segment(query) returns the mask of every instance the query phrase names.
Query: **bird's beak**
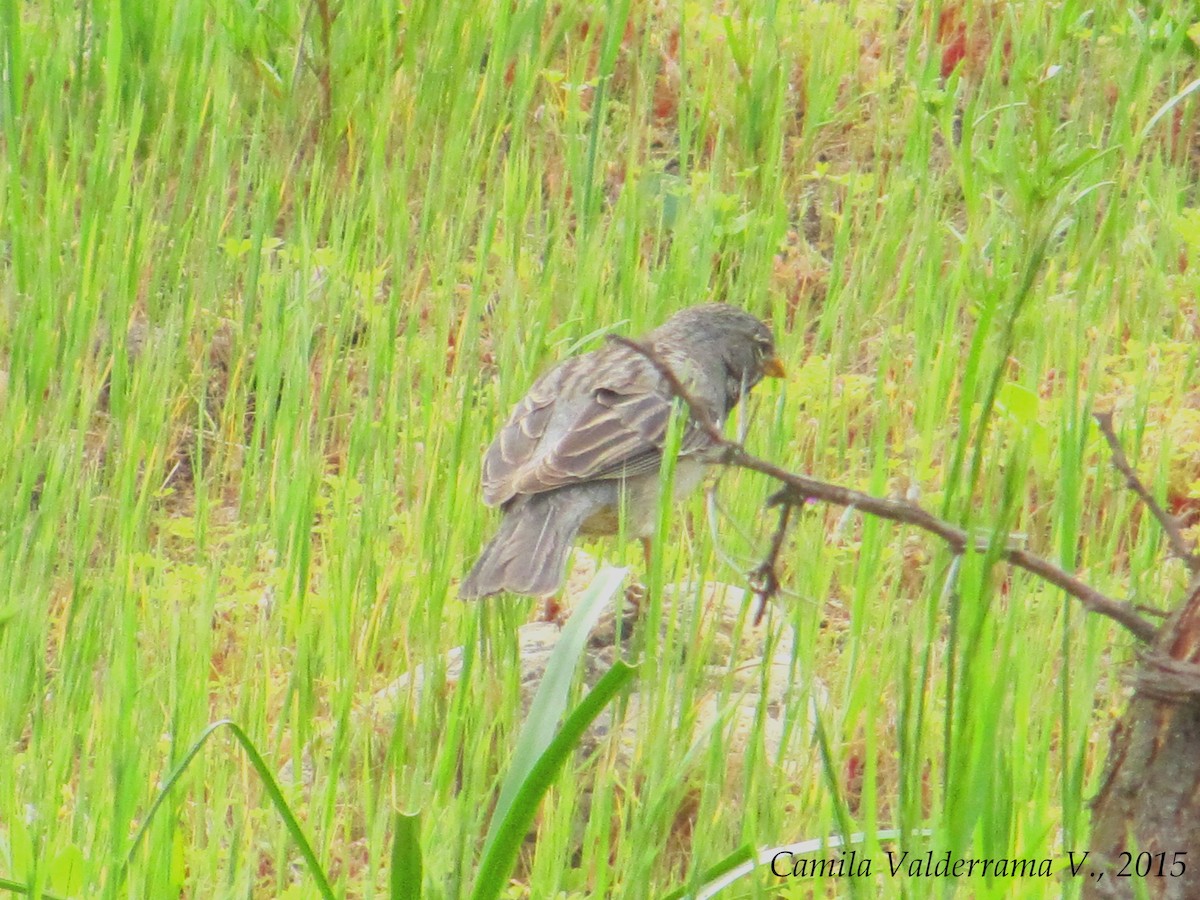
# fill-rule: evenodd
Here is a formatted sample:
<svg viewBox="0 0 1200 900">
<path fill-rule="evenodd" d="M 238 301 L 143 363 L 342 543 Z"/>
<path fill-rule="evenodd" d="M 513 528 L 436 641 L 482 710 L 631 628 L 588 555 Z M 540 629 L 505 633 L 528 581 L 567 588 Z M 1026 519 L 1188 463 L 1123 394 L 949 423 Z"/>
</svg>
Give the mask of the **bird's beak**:
<svg viewBox="0 0 1200 900">
<path fill-rule="evenodd" d="M 786 371 L 784 366 L 780 359 L 776 356 L 770 356 L 763 360 L 762 367 L 763 372 L 767 377 L 778 378 L 782 378 L 786 377 Z"/>
</svg>

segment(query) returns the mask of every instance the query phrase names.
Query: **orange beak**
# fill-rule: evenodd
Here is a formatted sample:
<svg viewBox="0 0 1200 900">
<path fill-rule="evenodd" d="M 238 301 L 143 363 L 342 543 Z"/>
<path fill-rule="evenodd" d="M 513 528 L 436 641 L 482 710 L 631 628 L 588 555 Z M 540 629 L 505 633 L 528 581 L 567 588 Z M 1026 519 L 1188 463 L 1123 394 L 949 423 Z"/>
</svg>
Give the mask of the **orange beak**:
<svg viewBox="0 0 1200 900">
<path fill-rule="evenodd" d="M 762 369 L 765 376 L 775 378 L 782 378 L 786 377 L 786 371 L 784 366 L 780 359 L 776 356 L 772 356 L 763 360 Z"/>
</svg>

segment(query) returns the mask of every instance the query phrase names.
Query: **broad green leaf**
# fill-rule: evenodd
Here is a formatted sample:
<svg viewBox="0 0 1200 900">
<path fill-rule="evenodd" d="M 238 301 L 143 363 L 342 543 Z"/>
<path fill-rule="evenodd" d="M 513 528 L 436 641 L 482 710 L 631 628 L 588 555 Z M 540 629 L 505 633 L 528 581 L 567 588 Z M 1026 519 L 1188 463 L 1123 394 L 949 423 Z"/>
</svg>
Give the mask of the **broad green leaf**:
<svg viewBox="0 0 1200 900">
<path fill-rule="evenodd" d="M 476 900 L 490 900 L 498 896 L 507 882 L 527 832 L 542 798 L 588 727 L 634 675 L 636 669 L 623 661 L 617 661 L 568 717 L 560 730 L 519 785 L 503 817 L 494 816 L 490 839 L 479 866 L 472 898 Z"/>
<path fill-rule="evenodd" d="M 1008 382 L 1001 386 L 998 397 L 998 404 L 1019 423 L 1026 426 L 1036 423 L 1038 417 L 1039 399 L 1036 393 L 1016 383 Z"/>
<path fill-rule="evenodd" d="M 574 673 L 585 649 L 588 636 L 627 574 L 628 569 L 606 566 L 597 573 L 564 627 L 562 634 L 551 655 L 519 736 L 510 769 L 503 783 L 485 843 L 484 856 L 488 854 L 496 831 L 521 787 L 554 738 L 556 728 L 566 709 Z"/>
<path fill-rule="evenodd" d="M 50 884 L 53 889 L 66 895 L 79 895 L 83 888 L 84 862 L 83 853 L 79 847 L 73 844 L 67 846 L 56 854 L 50 868 Z"/>
<path fill-rule="evenodd" d="M 394 817 L 394 835 L 391 855 L 390 876 L 390 900 L 421 900 L 423 879 L 422 854 L 420 843 L 420 813 L 397 813 Z"/>
</svg>

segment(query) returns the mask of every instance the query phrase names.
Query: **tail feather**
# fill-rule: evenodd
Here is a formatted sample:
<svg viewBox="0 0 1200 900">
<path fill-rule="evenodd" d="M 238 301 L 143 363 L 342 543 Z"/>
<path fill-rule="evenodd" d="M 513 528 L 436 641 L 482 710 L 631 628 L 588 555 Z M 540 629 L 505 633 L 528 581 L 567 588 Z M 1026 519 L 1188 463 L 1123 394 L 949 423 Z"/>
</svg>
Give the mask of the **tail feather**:
<svg viewBox="0 0 1200 900">
<path fill-rule="evenodd" d="M 459 587 L 459 596 L 464 599 L 484 597 L 504 591 L 535 596 L 551 594 L 559 588 L 564 579 L 567 557 L 580 527 L 596 507 L 591 497 L 568 489 L 519 498 L 507 509 L 497 533 L 487 545 Z"/>
</svg>

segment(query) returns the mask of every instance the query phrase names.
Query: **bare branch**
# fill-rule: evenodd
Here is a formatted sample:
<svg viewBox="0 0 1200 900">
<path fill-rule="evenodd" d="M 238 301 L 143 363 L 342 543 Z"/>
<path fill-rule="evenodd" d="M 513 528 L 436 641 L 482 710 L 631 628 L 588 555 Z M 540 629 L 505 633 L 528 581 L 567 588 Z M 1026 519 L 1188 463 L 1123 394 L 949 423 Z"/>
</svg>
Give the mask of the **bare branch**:
<svg viewBox="0 0 1200 900">
<path fill-rule="evenodd" d="M 965 553 L 969 545 L 977 549 L 986 549 L 986 543 L 971 542 L 965 530 L 937 517 L 913 503 L 879 497 L 791 472 L 747 452 L 741 444 L 727 439 L 670 368 L 649 348 L 635 341 L 614 335 L 610 339 L 643 355 L 666 380 L 673 393 L 686 403 L 693 419 L 722 451 L 718 462 L 768 475 L 786 486 L 773 499 L 788 506 L 798 506 L 811 499 L 842 507 L 854 507 L 870 515 L 915 527 L 941 538 L 955 554 Z M 1043 579 L 1075 598 L 1089 611 L 1105 616 L 1121 625 L 1142 642 L 1151 642 L 1157 634 L 1157 627 L 1139 615 L 1132 605 L 1109 598 L 1058 566 L 1021 548 L 1005 547 L 998 554 L 1011 564 Z M 776 551 L 766 559 L 770 562 L 769 571 L 773 574 Z M 776 539 L 782 544 L 781 529 L 777 528 Z"/>
<path fill-rule="evenodd" d="M 771 476 L 787 485 L 794 492 L 788 502 L 799 504 L 810 498 L 839 506 L 853 506 L 863 512 L 888 520 L 910 525 L 942 538 L 954 553 L 964 553 L 968 547 L 969 537 L 965 531 L 909 502 L 882 498 L 789 472 L 749 454 L 738 446 L 728 462 L 732 464 Z M 1021 548 L 1005 547 L 999 554 L 1011 564 L 1040 577 L 1079 600 L 1088 610 L 1110 618 L 1122 625 L 1142 642 L 1152 641 L 1158 631 L 1154 625 L 1140 616 L 1130 604 L 1117 601 L 1104 595 L 1056 565 Z M 971 542 L 976 549 L 986 549 L 977 542 Z"/>
<path fill-rule="evenodd" d="M 1129 463 L 1114 429 L 1112 411 L 1093 413 L 1110 449 L 1113 467 L 1125 478 L 1127 487 L 1136 494 L 1161 526 L 1167 538 L 1171 553 L 1182 561 L 1192 574 L 1200 573 L 1200 558 L 1189 545 L 1183 534 L 1181 525 L 1178 519 L 1166 512 L 1149 491 Z"/>
<path fill-rule="evenodd" d="M 751 587 L 758 598 L 758 607 L 753 621 L 756 627 L 760 624 L 768 603 L 780 592 L 780 583 L 777 570 L 777 563 L 787 532 L 793 505 L 787 498 L 781 498 L 777 501 L 780 508 L 779 520 L 772 539 L 769 551 L 763 560 L 748 576 Z"/>
</svg>

